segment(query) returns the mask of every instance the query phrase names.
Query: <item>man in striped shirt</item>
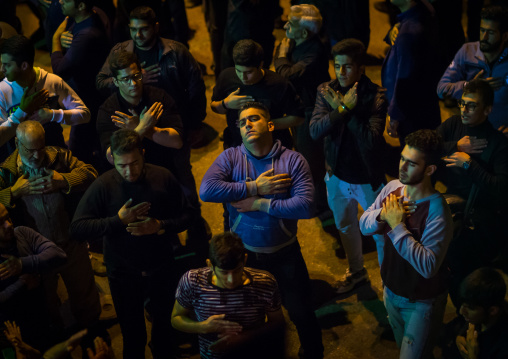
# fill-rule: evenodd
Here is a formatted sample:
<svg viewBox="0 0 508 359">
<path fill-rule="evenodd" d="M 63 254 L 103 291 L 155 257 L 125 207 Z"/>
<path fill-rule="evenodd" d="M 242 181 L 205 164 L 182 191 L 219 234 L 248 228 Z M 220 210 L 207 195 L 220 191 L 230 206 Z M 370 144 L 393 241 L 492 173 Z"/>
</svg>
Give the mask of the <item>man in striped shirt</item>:
<svg viewBox="0 0 508 359">
<path fill-rule="evenodd" d="M 211 241 L 207 267 L 191 270 L 183 275 L 178 286 L 172 316 L 172 324 L 175 329 L 190 333 L 198 333 L 201 357 L 206 359 L 211 358 L 255 358 L 283 358 L 283 333 L 284 319 L 282 314 L 280 294 L 274 277 L 266 271 L 245 267 L 247 256 L 243 243 L 239 236 L 230 232 L 225 232 L 214 237 Z"/>
</svg>

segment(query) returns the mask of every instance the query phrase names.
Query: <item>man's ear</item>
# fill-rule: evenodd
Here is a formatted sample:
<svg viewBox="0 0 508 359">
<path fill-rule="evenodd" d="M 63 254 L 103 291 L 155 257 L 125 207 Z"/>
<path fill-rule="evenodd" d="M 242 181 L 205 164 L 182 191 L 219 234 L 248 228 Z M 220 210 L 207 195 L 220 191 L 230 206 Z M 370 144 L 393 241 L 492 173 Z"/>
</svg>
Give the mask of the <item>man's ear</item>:
<svg viewBox="0 0 508 359">
<path fill-rule="evenodd" d="M 248 255 L 249 254 L 245 253 L 244 262 L 244 267 L 246 265 L 248 257 Z"/>
<path fill-rule="evenodd" d="M 19 138 L 15 137 L 15 144 L 16 148 L 20 148 L 18 146 L 18 139 Z"/>
<path fill-rule="evenodd" d="M 499 306 L 491 306 L 488 310 L 488 315 L 491 317 L 495 317 L 499 315 L 500 311 L 500 310 Z"/>
<path fill-rule="evenodd" d="M 27 63 L 29 62 L 23 61 L 21 64 L 20 69 L 21 67 L 21 70 L 25 71 L 29 69 L 30 69 L 31 66 Z"/>
<path fill-rule="evenodd" d="M 206 261 L 207 267 L 208 267 L 213 270 L 213 266 L 211 261 L 209 261 L 211 260 L 207 258 Z"/>
<path fill-rule="evenodd" d="M 275 128 L 274 127 L 274 123 L 271 121 L 270 121 L 267 123 L 268 125 L 269 132 L 273 132 Z"/>
<path fill-rule="evenodd" d="M 308 29 L 304 28 L 302 31 L 302 39 L 306 40 L 310 37 L 310 33 L 309 33 Z"/>
<path fill-rule="evenodd" d="M 81 2 L 80 2 L 77 7 L 77 8 L 79 11 L 83 11 L 87 8 L 86 7 L 85 3 Z"/>
<path fill-rule="evenodd" d="M 116 77 L 114 75 L 113 77 L 113 81 L 114 85 L 118 88 L 119 87 L 119 83 Z"/>
<path fill-rule="evenodd" d="M 486 106 L 484 110 L 484 115 L 487 116 L 491 113 L 492 109 L 492 106 Z"/>
<path fill-rule="evenodd" d="M 154 31 L 156 34 L 160 34 L 159 33 L 160 26 L 158 22 L 156 22 L 156 24 L 154 26 Z"/>
<path fill-rule="evenodd" d="M 428 176 L 430 176 L 435 173 L 437 169 L 437 165 L 428 165 L 425 170 L 425 174 Z"/>
<path fill-rule="evenodd" d="M 361 65 L 360 68 L 361 73 L 364 74 L 365 74 L 365 65 Z"/>
</svg>

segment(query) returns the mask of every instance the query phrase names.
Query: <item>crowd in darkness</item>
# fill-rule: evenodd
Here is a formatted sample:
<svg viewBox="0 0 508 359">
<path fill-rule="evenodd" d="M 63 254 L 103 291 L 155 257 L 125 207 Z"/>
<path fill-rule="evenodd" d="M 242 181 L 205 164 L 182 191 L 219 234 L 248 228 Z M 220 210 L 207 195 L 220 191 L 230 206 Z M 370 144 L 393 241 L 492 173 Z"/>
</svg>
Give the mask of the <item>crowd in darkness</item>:
<svg viewBox="0 0 508 359">
<path fill-rule="evenodd" d="M 369 280 L 362 252 L 362 236 L 372 236 L 376 245 L 386 311 L 402 359 L 431 358 L 440 331 L 447 333 L 441 340 L 443 358 L 508 358 L 508 311 L 503 271 L 508 270 L 508 246 L 503 221 L 508 215 L 508 2 L 468 0 L 468 27 L 467 42 L 461 24 L 463 0 L 390 0 L 376 5 L 391 13 L 391 27 L 384 40 L 388 47 L 378 85 L 366 75 L 370 37 L 368 0 L 292 0 L 288 19 L 282 23 L 283 10 L 276 0 L 117 0 L 28 0 L 41 26 L 30 39 L 22 35 L 15 0 L 4 0 L 0 6 L 0 255 L 0 350 L 17 358 L 65 358 L 80 344 L 90 359 L 112 358 L 109 335 L 100 319 L 101 303 L 89 255 L 90 245 L 103 252 L 109 287 L 123 338 L 123 358 L 144 358 L 147 343 L 154 358 L 179 358 L 180 343 L 198 336 L 201 358 L 284 358 L 284 306 L 299 335 L 299 358 L 316 359 L 325 358 L 320 326 L 313 309 L 310 279 L 297 237 L 298 219 L 334 220 L 347 258 L 347 271 L 333 286 L 337 294 L 349 293 Z M 225 117 L 227 124 L 221 137 L 225 149 L 207 169 L 198 189 L 191 167 L 191 151 L 206 142 L 203 122 L 208 114 L 203 69 L 190 52 L 186 5 L 202 5 L 210 40 L 215 83 L 210 101 L 210 110 Z M 224 232 L 213 236 L 200 208 L 200 200 L 224 205 Z M 73 324 L 62 319 L 58 284 L 60 277 L 66 288 Z M 52 72 L 34 66 L 35 46 L 49 50 Z M 398 165 L 390 156 L 384 130 L 401 143 Z M 183 248 L 177 234 L 186 231 L 186 252 L 195 254 L 196 262 L 175 260 Z M 448 296 L 456 309 L 457 317 L 442 330 Z M 442 120 L 439 103 L 459 107 L 460 114 Z M 275 47 L 274 26 L 279 23 L 286 35 Z M 388 169 L 399 165 L 396 178 L 388 181 Z M 62 125 L 70 125 L 70 137 L 65 141 Z M 152 323 L 148 344 L 145 317 Z M 329 74 L 330 61 L 334 69 L 333 80 Z"/>
</svg>

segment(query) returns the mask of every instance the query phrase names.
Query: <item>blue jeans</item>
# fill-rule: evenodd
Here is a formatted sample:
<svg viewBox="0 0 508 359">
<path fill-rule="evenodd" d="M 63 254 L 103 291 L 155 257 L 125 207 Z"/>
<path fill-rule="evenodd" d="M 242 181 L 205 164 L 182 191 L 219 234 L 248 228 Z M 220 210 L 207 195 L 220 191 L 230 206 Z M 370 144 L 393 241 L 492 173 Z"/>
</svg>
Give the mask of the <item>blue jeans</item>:
<svg viewBox="0 0 508 359">
<path fill-rule="evenodd" d="M 364 263 L 362 249 L 362 239 L 359 227 L 358 214 L 358 203 L 366 211 L 374 202 L 384 185 L 380 185 L 374 192 L 370 184 L 351 184 L 340 179 L 334 175 L 330 175 L 327 173 L 324 180 L 326 184 L 328 204 L 333 213 L 336 226 L 339 231 L 343 247 L 347 257 L 351 273 L 355 273 L 363 269 Z M 383 259 L 384 239 L 383 235 L 372 235 L 377 247 L 379 266 L 381 266 Z"/>
<path fill-rule="evenodd" d="M 310 280 L 305 262 L 302 255 L 298 241 L 273 253 L 267 254 L 248 251 L 247 266 L 268 271 L 274 276 L 277 281 L 281 294 L 282 302 L 289 314 L 291 321 L 295 324 L 304 353 L 304 359 L 318 359 L 323 358 L 323 349 L 321 330 L 312 306 Z"/>
<path fill-rule="evenodd" d="M 400 359 L 432 358 L 432 353 L 439 329 L 442 323 L 447 301 L 447 291 L 432 299 L 411 301 L 407 298 L 398 296 L 385 286 L 384 291 L 384 302 L 388 315 L 389 322 L 393 330 L 397 345 L 400 349 Z"/>
</svg>

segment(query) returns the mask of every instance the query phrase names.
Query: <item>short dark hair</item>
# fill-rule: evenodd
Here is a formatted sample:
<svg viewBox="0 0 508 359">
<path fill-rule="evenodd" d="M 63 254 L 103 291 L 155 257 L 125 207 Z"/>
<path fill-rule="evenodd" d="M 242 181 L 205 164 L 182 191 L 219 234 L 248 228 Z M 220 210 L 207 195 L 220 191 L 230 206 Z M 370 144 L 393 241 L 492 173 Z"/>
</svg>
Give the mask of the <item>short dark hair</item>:
<svg viewBox="0 0 508 359">
<path fill-rule="evenodd" d="M 248 102 L 243 105 L 242 106 L 238 111 L 238 117 L 240 117 L 241 112 L 242 112 L 247 109 L 252 108 L 260 109 L 260 110 L 264 111 L 267 116 L 268 119 L 270 119 L 270 114 L 269 110 L 267 106 L 260 102 L 259 102 L 251 101 L 253 102 Z"/>
<path fill-rule="evenodd" d="M 235 269 L 238 265 L 244 261 L 245 255 L 245 248 L 241 239 L 236 233 L 230 232 L 224 232 L 214 236 L 210 241 L 209 252 L 209 258 L 213 266 L 221 269 L 228 270 Z"/>
<path fill-rule="evenodd" d="M 365 60 L 366 52 L 365 45 L 360 41 L 356 39 L 350 38 L 349 39 L 345 39 L 335 44 L 332 48 L 332 55 L 334 59 L 338 55 L 347 55 L 352 59 L 355 64 L 360 65 L 365 65 Z"/>
<path fill-rule="evenodd" d="M 493 268 L 488 267 L 484 267 L 476 270 L 467 276 L 462 282 L 459 288 L 459 295 L 462 303 L 474 307 L 479 306 L 487 310 L 488 309 L 493 306 L 503 307 L 505 305 L 506 285 L 502 275 L 498 271 Z"/>
<path fill-rule="evenodd" d="M 481 20 L 495 21 L 498 25 L 500 33 L 502 34 L 508 31 L 508 8 L 501 6 L 487 6 L 482 9 L 481 14 Z"/>
<path fill-rule="evenodd" d="M 260 44 L 250 39 L 245 39 L 237 42 L 234 47 L 232 54 L 235 65 L 245 66 L 250 67 L 259 67 L 263 61 L 264 57 L 264 51 Z"/>
<path fill-rule="evenodd" d="M 119 129 L 113 133 L 110 140 L 111 144 L 111 150 L 112 154 L 121 155 L 127 154 L 132 152 L 137 149 L 142 153 L 143 149 L 141 138 L 136 131 L 128 129 Z"/>
<path fill-rule="evenodd" d="M 480 95 L 483 106 L 486 107 L 492 106 L 494 102 L 494 92 L 492 88 L 488 83 L 488 82 L 483 79 L 474 79 L 468 82 L 467 82 L 463 89 L 463 95 L 472 93 L 476 93 Z"/>
<path fill-rule="evenodd" d="M 109 65 L 112 73 L 115 78 L 121 70 L 130 67 L 130 65 L 134 63 L 137 64 L 139 70 L 142 70 L 137 56 L 135 53 L 122 50 L 113 52 L 109 60 Z"/>
<path fill-rule="evenodd" d="M 130 12 L 129 19 L 130 20 L 134 19 L 139 20 L 146 21 L 149 25 L 154 26 L 156 25 L 157 21 L 157 17 L 153 9 L 147 6 L 139 6 L 134 9 Z"/>
<path fill-rule="evenodd" d="M 420 129 L 406 136 L 405 141 L 406 145 L 416 149 L 423 153 L 426 165 L 438 165 L 440 161 L 443 150 L 443 142 L 442 138 L 437 131 L 428 129 Z"/>
<path fill-rule="evenodd" d="M 16 62 L 17 66 L 21 66 L 22 62 L 26 62 L 32 67 L 34 63 L 35 54 L 35 50 L 33 45 L 31 41 L 26 37 L 22 35 L 14 35 L 3 42 L 0 52 L 2 54 L 7 54 L 12 56 L 12 60 Z"/>
</svg>

